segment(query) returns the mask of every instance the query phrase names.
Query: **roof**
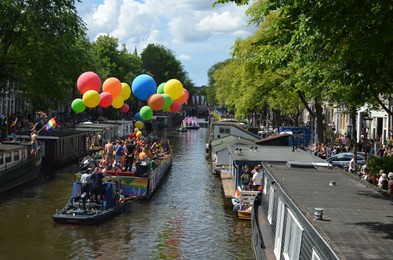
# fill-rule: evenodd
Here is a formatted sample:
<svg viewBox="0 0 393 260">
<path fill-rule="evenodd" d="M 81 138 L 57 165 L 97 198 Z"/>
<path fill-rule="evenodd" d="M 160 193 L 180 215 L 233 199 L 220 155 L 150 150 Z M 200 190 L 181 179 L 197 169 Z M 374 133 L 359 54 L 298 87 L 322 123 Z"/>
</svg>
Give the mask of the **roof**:
<svg viewBox="0 0 393 260">
<path fill-rule="evenodd" d="M 295 149 L 291 146 L 269 146 L 247 145 L 241 145 L 237 144 L 235 145 L 230 145 L 229 148 L 235 160 L 242 161 L 252 161 L 279 162 L 295 161 L 310 162 L 316 162 L 314 161 L 323 162 L 327 162 L 324 160 L 316 157 L 310 154 L 303 150 L 299 149 Z M 250 148 L 253 147 L 253 149 Z"/>
<path fill-rule="evenodd" d="M 393 228 L 392 197 L 387 193 L 380 191 L 376 188 L 341 170 L 329 167 L 319 168 L 291 168 L 284 162 L 269 163 L 267 170 L 300 210 L 307 219 L 341 259 L 368 259 L 372 258 L 385 259 L 390 259 L 393 253 L 393 249 L 390 245 L 393 241 Z M 316 208 L 324 208 L 323 221 L 315 220 L 314 213 Z M 336 182 L 335 186 L 329 185 L 331 181 Z"/>
<path fill-rule="evenodd" d="M 13 151 L 22 149 L 22 148 L 26 149 L 28 147 L 27 144 L 20 144 L 18 143 L 12 144 L 8 142 L 9 143 L 3 144 L 5 143 L 0 143 L 0 153 L 1 153 L 9 151 Z"/>
<path fill-rule="evenodd" d="M 292 136 L 288 133 L 283 133 L 276 135 L 272 135 L 263 139 L 255 141 L 255 143 L 259 145 L 261 144 L 270 143 L 274 142 L 279 139 L 283 139 L 287 141 L 287 144 L 285 145 L 288 145 L 288 140 L 289 136 Z"/>
<path fill-rule="evenodd" d="M 230 145 L 253 145 L 253 141 L 251 141 L 233 136 L 227 136 L 219 139 L 213 140 L 212 141 L 212 148 L 213 152 L 221 151 L 222 150 L 227 148 L 229 144 Z"/>
</svg>

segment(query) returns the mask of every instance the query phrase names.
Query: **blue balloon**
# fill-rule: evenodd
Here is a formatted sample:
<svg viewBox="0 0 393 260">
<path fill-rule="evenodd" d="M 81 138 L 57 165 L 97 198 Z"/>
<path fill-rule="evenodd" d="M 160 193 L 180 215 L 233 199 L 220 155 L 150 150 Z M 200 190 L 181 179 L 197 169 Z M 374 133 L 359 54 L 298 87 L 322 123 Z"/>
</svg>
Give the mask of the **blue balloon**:
<svg viewBox="0 0 393 260">
<path fill-rule="evenodd" d="M 145 101 L 153 94 L 157 92 L 156 91 L 157 86 L 155 80 L 150 76 L 145 74 L 141 74 L 134 79 L 132 83 L 132 91 L 134 96 L 139 99 Z"/>
<path fill-rule="evenodd" d="M 143 121 L 142 117 L 140 116 L 140 112 L 137 112 L 134 117 L 136 121 Z"/>
</svg>

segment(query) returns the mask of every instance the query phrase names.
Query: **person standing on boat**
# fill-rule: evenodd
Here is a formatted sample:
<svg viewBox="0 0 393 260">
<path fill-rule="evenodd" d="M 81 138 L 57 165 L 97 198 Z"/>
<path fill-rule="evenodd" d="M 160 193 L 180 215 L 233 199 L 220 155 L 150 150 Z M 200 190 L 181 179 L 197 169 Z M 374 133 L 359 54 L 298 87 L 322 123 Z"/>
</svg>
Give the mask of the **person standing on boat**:
<svg viewBox="0 0 393 260">
<path fill-rule="evenodd" d="M 125 167 L 127 171 L 131 171 L 132 166 L 134 161 L 134 154 L 135 148 L 134 141 L 130 140 L 128 140 L 126 146 L 125 152 L 126 158 Z"/>
<path fill-rule="evenodd" d="M 105 143 L 104 149 L 104 153 L 106 160 L 107 164 L 111 164 L 112 163 L 114 147 L 113 144 L 109 139 L 106 145 Z"/>
<path fill-rule="evenodd" d="M 82 184 L 82 193 L 85 193 L 88 198 L 90 197 L 91 189 L 91 184 L 90 171 L 88 170 L 86 170 L 82 175 L 80 180 Z"/>
<path fill-rule="evenodd" d="M 124 164 L 125 147 L 123 139 L 122 141 L 121 139 L 118 143 L 118 145 L 116 149 L 115 158 L 115 160 L 121 164 L 120 170 L 121 169 Z"/>
<path fill-rule="evenodd" d="M 253 191 L 258 191 L 262 184 L 263 174 L 263 170 L 261 166 L 262 165 L 259 165 L 255 167 L 253 171 L 253 175 L 252 179 L 253 185 Z"/>
<path fill-rule="evenodd" d="M 10 127 L 11 129 L 11 133 L 13 140 L 11 141 L 15 142 L 16 140 L 17 124 L 18 118 L 16 117 L 14 121 L 12 123 Z"/>
<path fill-rule="evenodd" d="M 250 190 L 251 181 L 252 177 L 252 174 L 250 170 L 248 165 L 246 165 L 245 164 L 243 173 L 241 175 L 242 190 L 246 190 L 246 191 Z"/>
<path fill-rule="evenodd" d="M 97 201 L 99 203 L 101 202 L 101 198 L 103 193 L 103 173 L 99 171 L 98 167 L 96 167 L 90 177 L 91 179 L 92 195 L 93 199 Z"/>
</svg>

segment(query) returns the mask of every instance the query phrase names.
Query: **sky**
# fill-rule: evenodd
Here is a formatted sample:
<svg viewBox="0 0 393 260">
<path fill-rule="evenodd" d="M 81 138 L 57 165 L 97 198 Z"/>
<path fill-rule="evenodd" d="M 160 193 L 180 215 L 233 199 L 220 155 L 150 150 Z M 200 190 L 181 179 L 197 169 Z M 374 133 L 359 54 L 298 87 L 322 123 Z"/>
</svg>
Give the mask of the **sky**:
<svg viewBox="0 0 393 260">
<path fill-rule="evenodd" d="M 125 44 L 131 54 L 136 47 L 139 54 L 149 44 L 160 44 L 173 51 L 177 59 L 181 61 L 189 77 L 196 86 L 207 85 L 208 81 L 207 71 L 215 64 L 230 58 L 231 50 L 236 38 L 244 38 L 250 35 L 255 31 L 254 27 L 248 25 L 248 18 L 245 13 L 247 6 L 237 6 L 231 3 L 213 6 L 214 0 L 84 0 L 77 4 L 78 15 L 83 19 L 87 26 L 89 39 L 94 42 L 99 35 L 109 35 L 118 39 L 120 45 Z"/>
</svg>

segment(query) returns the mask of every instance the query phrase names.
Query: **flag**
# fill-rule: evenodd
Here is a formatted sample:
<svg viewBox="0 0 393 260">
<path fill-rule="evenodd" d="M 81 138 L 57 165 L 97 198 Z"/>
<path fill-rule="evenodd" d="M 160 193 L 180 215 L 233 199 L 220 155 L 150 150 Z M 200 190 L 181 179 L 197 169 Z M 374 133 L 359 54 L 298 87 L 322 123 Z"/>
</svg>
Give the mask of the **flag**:
<svg viewBox="0 0 393 260">
<path fill-rule="evenodd" d="M 221 116 L 222 116 L 220 112 L 216 109 L 214 109 L 213 116 L 219 120 L 221 120 Z"/>
<path fill-rule="evenodd" d="M 54 119 L 56 118 L 52 118 L 47 122 L 46 126 L 45 126 L 47 131 L 52 130 L 50 129 L 56 128 L 57 124 L 56 120 Z"/>
</svg>

